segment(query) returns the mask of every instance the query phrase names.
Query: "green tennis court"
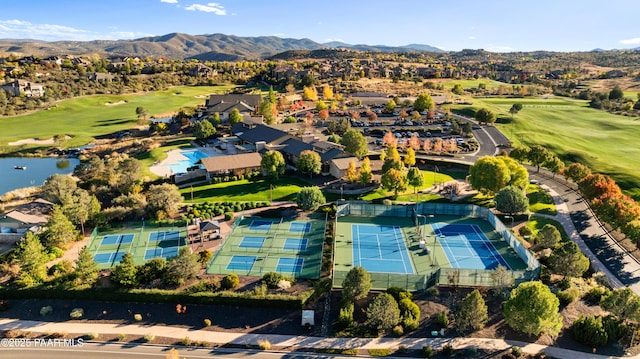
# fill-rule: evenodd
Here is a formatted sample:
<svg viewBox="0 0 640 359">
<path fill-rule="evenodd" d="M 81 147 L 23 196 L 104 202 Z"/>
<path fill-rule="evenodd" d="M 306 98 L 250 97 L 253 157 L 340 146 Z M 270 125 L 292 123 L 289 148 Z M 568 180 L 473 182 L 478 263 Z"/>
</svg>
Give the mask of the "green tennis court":
<svg viewBox="0 0 640 359">
<path fill-rule="evenodd" d="M 207 274 L 225 274 L 234 273 L 240 275 L 261 276 L 269 272 L 277 272 L 297 278 L 316 279 L 320 277 L 325 223 L 324 218 L 301 220 L 268 219 L 257 217 L 249 217 L 240 220 L 235 228 L 223 242 L 207 267 Z"/>
<path fill-rule="evenodd" d="M 131 223 L 121 224 L 117 227 L 100 230 L 95 229 L 89 241 L 88 247 L 100 269 L 111 268 L 119 264 L 124 254 L 128 253 L 132 255 L 136 265 L 143 264 L 148 260 L 159 257 L 168 259 L 177 255 L 180 248 L 186 245 L 187 232 L 186 227 L 161 227 L 151 224 L 144 225 L 140 222 L 135 224 Z"/>
</svg>

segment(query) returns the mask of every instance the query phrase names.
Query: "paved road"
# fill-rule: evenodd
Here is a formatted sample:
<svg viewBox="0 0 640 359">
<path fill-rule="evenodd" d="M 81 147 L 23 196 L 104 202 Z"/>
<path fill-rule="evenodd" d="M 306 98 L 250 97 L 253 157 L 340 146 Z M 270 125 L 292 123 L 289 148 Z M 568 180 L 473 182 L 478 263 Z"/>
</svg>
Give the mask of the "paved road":
<svg viewBox="0 0 640 359">
<path fill-rule="evenodd" d="M 332 338 L 280 335 L 235 333 L 162 326 L 148 326 L 136 324 L 123 325 L 119 324 L 87 323 L 55 323 L 6 319 L 0 319 L 0 330 L 16 329 L 41 333 L 48 332 L 123 334 L 143 336 L 150 333 L 158 337 L 181 339 L 188 336 L 192 340 L 221 344 L 230 343 L 241 346 L 256 345 L 262 340 L 267 340 L 274 346 L 293 350 L 293 352 L 279 353 L 275 354 L 261 351 L 236 351 L 224 349 L 203 349 L 179 348 L 181 358 L 200 358 L 223 355 L 233 358 L 249 356 L 259 359 L 270 359 L 274 356 L 290 359 L 295 358 L 326 358 L 326 355 L 312 353 L 294 352 L 303 348 L 320 349 L 325 348 L 356 349 L 370 349 L 383 348 L 396 349 L 403 346 L 409 349 L 420 349 L 424 346 L 428 345 L 437 350 L 448 344 L 455 349 L 474 347 L 497 351 L 505 350 L 515 345 L 521 347 L 525 353 L 535 354 L 543 352 L 557 358 L 586 359 L 586 358 L 601 359 L 614 357 L 582 352 L 536 344 L 498 339 L 470 338 Z M 112 344 L 100 343 L 66 348 L 62 345 L 43 348 L 33 346 L 29 348 L 11 348 L 7 342 L 0 342 L 0 358 L 15 358 L 99 358 L 103 359 L 118 358 L 156 358 L 158 353 L 166 352 L 167 348 L 154 346 L 150 348 L 144 345 L 135 343 Z M 95 353 L 95 348 L 100 348 L 99 353 Z M 58 350 L 69 355 L 58 354 Z M 33 354 L 23 354 L 30 351 Z"/>
<path fill-rule="evenodd" d="M 615 288 L 626 286 L 632 289 L 636 294 L 640 296 L 640 263 L 627 251 L 615 241 L 590 209 L 583 197 L 575 190 L 575 186 L 560 176 L 555 176 L 544 168 L 537 172 L 537 167 L 527 166 L 531 179 L 535 179 L 546 186 L 554 197 L 559 213 L 554 219 L 559 221 L 573 240 L 579 245 L 581 249 L 589 258 L 594 268 L 605 273 L 611 284 Z M 508 143 L 508 139 L 494 126 L 480 126 L 472 119 L 458 115 L 453 115 L 458 119 L 472 123 L 477 129 L 473 132 L 481 148 L 474 155 L 466 155 L 452 161 L 462 163 L 473 164 L 479 158 L 485 155 L 494 155 L 498 153 L 497 145 Z M 439 158 L 445 162 L 448 158 Z"/>
<path fill-rule="evenodd" d="M 636 294 L 640 295 L 640 263 L 611 237 L 606 229 L 592 212 L 584 198 L 574 189 L 575 185 L 558 176 L 554 178 L 552 174 L 545 170 L 541 169 L 539 174 L 535 172 L 535 168 L 529 167 L 530 178 L 538 180 L 546 186 L 554 196 L 559 212 L 558 220 L 563 224 L 568 234 L 573 234 L 572 240 L 576 241 L 586 255 L 590 257 L 592 263 L 597 270 L 607 273 L 614 288 L 626 286 L 632 289 Z"/>
</svg>

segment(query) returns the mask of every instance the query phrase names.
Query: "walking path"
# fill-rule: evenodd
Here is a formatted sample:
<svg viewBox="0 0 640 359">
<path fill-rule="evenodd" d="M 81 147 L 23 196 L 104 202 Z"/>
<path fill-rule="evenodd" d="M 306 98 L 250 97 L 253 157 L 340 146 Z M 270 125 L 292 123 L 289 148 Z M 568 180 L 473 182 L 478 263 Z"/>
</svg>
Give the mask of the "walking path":
<svg viewBox="0 0 640 359">
<path fill-rule="evenodd" d="M 57 323 L 8 319 L 0 319 L 0 330 L 19 330 L 45 333 L 63 332 L 81 335 L 92 333 L 110 334 L 114 335 L 123 334 L 144 336 L 150 334 L 159 337 L 175 338 L 177 340 L 187 337 L 193 341 L 204 341 L 217 344 L 232 344 L 242 346 L 250 345 L 259 346 L 259 341 L 268 340 L 273 347 L 284 348 L 284 350 L 293 350 L 305 348 L 322 349 L 376 349 L 383 348 L 396 349 L 402 346 L 408 349 L 420 349 L 424 346 L 430 346 L 435 350 L 439 349 L 448 344 L 455 349 L 474 348 L 482 348 L 494 351 L 505 350 L 513 346 L 521 347 L 523 352 L 531 354 L 544 353 L 557 358 L 585 359 L 614 358 L 616 357 L 575 351 L 566 349 L 517 341 L 508 341 L 497 339 L 470 338 L 330 338 L 268 334 L 253 334 L 222 332 L 164 326 L 152 326 L 133 324 L 124 325 L 120 324 L 85 323 Z M 640 358 L 639 355 L 627 358 Z"/>
</svg>

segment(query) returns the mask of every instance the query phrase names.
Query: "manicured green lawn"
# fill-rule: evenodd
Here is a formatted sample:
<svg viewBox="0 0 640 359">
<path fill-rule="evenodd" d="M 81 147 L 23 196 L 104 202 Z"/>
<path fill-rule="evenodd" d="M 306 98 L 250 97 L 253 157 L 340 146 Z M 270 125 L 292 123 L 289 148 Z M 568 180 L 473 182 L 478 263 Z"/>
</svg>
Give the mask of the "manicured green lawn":
<svg viewBox="0 0 640 359">
<path fill-rule="evenodd" d="M 638 136 L 640 132 L 640 122 L 638 118 L 615 115 L 602 111 L 589 108 L 586 101 L 551 96 L 546 99 L 541 97 L 517 99 L 513 98 L 493 98 L 473 99 L 473 108 L 487 108 L 498 114 L 498 128 L 516 145 L 527 145 L 542 144 L 567 162 L 579 162 L 587 165 L 594 171 L 612 176 L 625 192 L 640 200 L 640 146 L 638 146 Z M 521 103 L 525 107 L 512 119 L 508 110 L 515 103 Z M 453 109 L 470 109 L 467 105 L 452 105 Z"/>
<path fill-rule="evenodd" d="M 451 89 L 456 83 L 460 83 L 464 89 L 478 88 L 479 84 L 485 84 L 486 88 L 489 89 L 497 88 L 501 86 L 505 86 L 509 88 L 511 87 L 511 85 L 496 81 L 492 80 L 484 79 L 478 79 L 476 80 L 455 80 L 444 82 L 442 83 L 445 88 Z"/>
<path fill-rule="evenodd" d="M 530 212 L 546 214 L 553 215 L 557 215 L 557 210 L 552 197 L 538 185 L 530 184 L 526 187 L 527 196 L 529 199 L 529 210 Z"/>
<path fill-rule="evenodd" d="M 425 180 L 423 185 L 418 190 L 431 188 L 436 183 L 445 182 L 453 180 L 453 177 L 445 173 L 421 170 Z M 387 191 L 381 187 L 378 189 L 359 198 L 363 200 L 372 200 L 386 198 L 390 198 L 395 194 L 391 191 Z M 404 192 L 398 194 L 397 200 L 402 201 L 407 201 L 416 200 L 416 196 L 413 188 L 409 186 L 409 188 Z M 427 201 L 440 198 L 440 196 L 432 194 L 418 194 L 417 201 Z"/>
<path fill-rule="evenodd" d="M 180 192 L 183 196 L 186 202 L 223 201 L 294 201 L 301 188 L 308 185 L 308 183 L 298 178 L 292 177 L 283 177 L 273 183 L 274 190 L 270 191 L 270 181 L 264 179 L 254 180 L 242 180 L 194 187 L 181 189 Z M 190 199 L 193 192 L 193 200 Z"/>
<path fill-rule="evenodd" d="M 182 107 L 204 104 L 207 94 L 226 92 L 234 86 L 221 86 L 175 87 L 168 90 L 153 92 L 141 95 L 136 94 L 126 95 L 97 95 L 78 98 L 60 102 L 49 110 L 43 110 L 28 115 L 2 118 L 2 131 L 0 131 L 0 152 L 14 151 L 16 148 L 7 144 L 17 140 L 32 138 L 48 139 L 56 135 L 67 135 L 73 137 L 63 143 L 63 147 L 71 147 L 83 145 L 92 141 L 93 137 L 132 128 L 137 123 L 136 108 L 141 107 L 147 109 L 150 116 L 175 112 Z M 121 101 L 127 102 L 110 106 Z"/>
<path fill-rule="evenodd" d="M 546 224 L 550 224 L 556 227 L 560 232 L 563 241 L 567 241 L 570 239 L 566 233 L 560 223 L 552 219 L 540 216 L 532 215 L 527 225 L 527 226 L 532 229 L 533 233 L 531 236 L 533 239 L 537 235 L 538 231 L 542 229 Z"/>
</svg>

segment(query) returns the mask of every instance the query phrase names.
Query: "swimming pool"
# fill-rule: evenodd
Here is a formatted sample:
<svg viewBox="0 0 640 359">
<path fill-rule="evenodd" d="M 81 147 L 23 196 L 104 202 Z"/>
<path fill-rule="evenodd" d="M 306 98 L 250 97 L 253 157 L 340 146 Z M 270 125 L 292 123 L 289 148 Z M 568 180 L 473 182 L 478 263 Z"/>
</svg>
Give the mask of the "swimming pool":
<svg viewBox="0 0 640 359">
<path fill-rule="evenodd" d="M 181 173 L 187 173 L 187 168 L 195 166 L 197 161 L 201 160 L 199 159 L 210 157 L 203 152 L 199 150 L 181 150 L 181 155 L 187 158 L 178 162 L 174 164 L 168 165 L 174 174 Z"/>
</svg>

